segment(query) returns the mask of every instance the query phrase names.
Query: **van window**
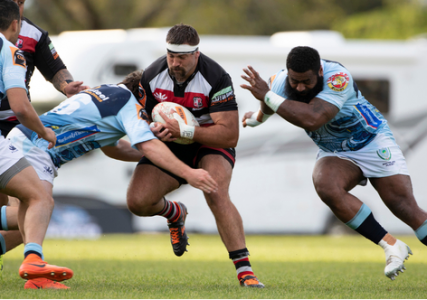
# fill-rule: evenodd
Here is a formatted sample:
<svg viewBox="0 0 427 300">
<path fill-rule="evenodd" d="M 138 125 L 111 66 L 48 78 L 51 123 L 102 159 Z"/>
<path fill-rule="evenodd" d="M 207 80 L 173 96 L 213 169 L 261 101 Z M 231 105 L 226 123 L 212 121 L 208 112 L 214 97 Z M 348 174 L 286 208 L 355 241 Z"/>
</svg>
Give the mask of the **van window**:
<svg viewBox="0 0 427 300">
<path fill-rule="evenodd" d="M 130 73 L 135 71 L 139 69 L 138 68 L 137 65 L 133 64 L 115 64 L 114 67 L 114 74 L 117 76 L 126 76 Z"/>
<path fill-rule="evenodd" d="M 366 99 L 373 105 L 382 113 L 389 113 L 390 95 L 390 85 L 389 80 L 385 79 L 360 79 L 354 78 L 359 90 Z"/>
</svg>

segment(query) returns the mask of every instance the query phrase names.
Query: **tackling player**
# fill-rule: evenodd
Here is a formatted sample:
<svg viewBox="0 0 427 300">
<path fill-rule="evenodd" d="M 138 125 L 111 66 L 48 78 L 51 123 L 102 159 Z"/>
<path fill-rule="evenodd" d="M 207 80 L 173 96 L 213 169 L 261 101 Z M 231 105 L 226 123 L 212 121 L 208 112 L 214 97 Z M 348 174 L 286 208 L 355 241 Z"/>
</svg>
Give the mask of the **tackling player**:
<svg viewBox="0 0 427 300">
<path fill-rule="evenodd" d="M 407 245 L 390 234 L 376 221 L 369 207 L 348 192 L 368 178 L 387 207 L 400 219 L 412 228 L 421 242 L 427 246 L 427 214 L 417 204 L 412 191 L 411 181 L 405 159 L 386 121 L 380 112 L 364 98 L 348 70 L 338 62 L 322 60 L 315 49 L 308 47 L 294 47 L 287 57 L 286 70 L 282 70 L 270 78 L 270 86 L 260 78 L 259 74 L 250 66 L 243 71 L 247 74 L 242 76 L 250 85 L 240 86 L 250 91 L 261 103 L 261 109 L 257 112 L 247 112 L 243 119 L 243 126 L 255 127 L 266 121 L 274 112 L 287 121 L 306 130 L 307 134 L 320 147 L 313 173 L 313 180 L 316 191 L 324 203 L 328 205 L 335 215 L 348 226 L 384 249 L 386 258 L 385 275 L 393 280 L 404 270 L 404 260 L 408 258 L 411 251 Z"/>
<path fill-rule="evenodd" d="M 217 190 L 217 185 L 206 170 L 192 169 L 176 158 L 166 146 L 153 135 L 145 119 L 145 112 L 135 97 L 139 92 L 139 82 L 143 71 L 130 73 L 121 84 L 107 84 L 83 91 L 76 95 L 69 98 L 53 109 L 40 117 L 45 127 L 53 129 L 57 136 L 57 142 L 55 147 L 49 148 L 46 141 L 38 137 L 37 133 L 23 125 L 19 125 L 10 132 L 8 137 L 15 146 L 22 151 L 29 162 L 35 169 L 47 193 L 52 196 L 53 182 L 58 170 L 62 165 L 91 151 L 99 148 L 109 157 L 120 160 L 137 162 L 144 155 L 160 167 L 187 180 L 191 185 L 207 193 Z M 14 224 L 14 217 L 2 220 L 2 224 L 7 224 L 10 229 L 17 229 L 8 224 Z M 28 281 L 26 288 L 45 287 L 39 283 Z M 14 214 L 15 207 L 3 207 L 8 214 Z M 129 136 L 131 143 L 121 139 L 125 135 Z"/>
</svg>

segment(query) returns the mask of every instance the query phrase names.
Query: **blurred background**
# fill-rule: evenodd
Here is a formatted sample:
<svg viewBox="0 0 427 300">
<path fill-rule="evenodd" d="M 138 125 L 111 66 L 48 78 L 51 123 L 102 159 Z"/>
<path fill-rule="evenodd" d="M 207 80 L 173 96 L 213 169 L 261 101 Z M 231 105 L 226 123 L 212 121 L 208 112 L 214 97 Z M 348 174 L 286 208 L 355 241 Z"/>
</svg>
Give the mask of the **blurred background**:
<svg viewBox="0 0 427 300">
<path fill-rule="evenodd" d="M 305 45 L 317 48 L 322 58 L 338 61 L 348 68 L 363 95 L 386 116 L 398 142 L 405 154 L 413 182 L 415 195 L 421 207 L 427 209 L 427 187 L 424 183 L 427 147 L 427 104 L 424 93 L 427 65 L 427 0 L 421 0 L 215 0 L 153 0 L 26 0 L 24 15 L 37 25 L 49 32 L 55 48 L 76 80 L 82 80 L 89 86 L 120 82 L 129 72 L 145 68 L 156 59 L 165 54 L 165 36 L 170 27 L 180 22 L 194 26 L 201 36 L 200 50 L 221 64 L 232 77 L 241 117 L 246 111 L 258 109 L 259 103 L 246 91 L 240 88 L 242 68 L 252 64 L 265 80 L 285 66 L 287 53 L 295 46 Z M 237 149 L 237 158 L 230 189 L 230 196 L 241 213 L 247 234 L 344 234 L 349 232 L 332 214 L 315 193 L 311 179 L 317 148 L 301 129 L 273 116 L 268 122 L 257 128 L 240 128 L 240 140 Z M 126 208 L 126 189 L 135 164 L 111 160 L 98 151 L 94 151 L 62 167 L 55 182 L 54 195 L 57 204 L 48 232 L 49 237 L 78 238 L 95 238 L 105 233 L 167 231 L 166 221 L 161 217 L 139 218 L 131 215 Z M 186 226 L 190 232 L 217 233 L 215 221 L 205 202 L 202 193 L 189 186 L 183 186 L 167 198 L 185 203 L 189 210 Z M 369 183 L 367 187 L 356 187 L 353 192 L 371 208 L 379 222 L 393 234 L 411 234 L 411 229 L 390 213 Z M 30 83 L 33 103 L 40 115 L 65 99 L 37 72 Z"/>
</svg>

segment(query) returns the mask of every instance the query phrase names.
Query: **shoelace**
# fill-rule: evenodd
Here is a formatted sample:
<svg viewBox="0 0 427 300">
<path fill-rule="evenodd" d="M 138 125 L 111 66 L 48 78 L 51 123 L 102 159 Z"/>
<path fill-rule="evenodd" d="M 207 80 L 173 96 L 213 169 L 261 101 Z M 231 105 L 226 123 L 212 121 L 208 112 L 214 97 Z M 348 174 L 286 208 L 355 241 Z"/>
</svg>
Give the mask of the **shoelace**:
<svg viewBox="0 0 427 300">
<path fill-rule="evenodd" d="M 170 231 L 173 244 L 179 243 L 180 241 L 179 229 L 177 228 L 171 228 Z"/>
<path fill-rule="evenodd" d="M 242 277 L 242 282 L 250 285 L 255 284 L 259 284 L 259 282 L 256 277 L 252 276 L 247 276 L 243 278 Z"/>
</svg>

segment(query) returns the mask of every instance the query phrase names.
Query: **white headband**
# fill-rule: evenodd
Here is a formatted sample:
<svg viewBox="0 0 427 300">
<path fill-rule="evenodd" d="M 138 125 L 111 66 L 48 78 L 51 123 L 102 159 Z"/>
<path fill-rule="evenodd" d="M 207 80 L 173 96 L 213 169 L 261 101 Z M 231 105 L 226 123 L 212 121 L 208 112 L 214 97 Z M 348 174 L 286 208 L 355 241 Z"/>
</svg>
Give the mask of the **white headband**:
<svg viewBox="0 0 427 300">
<path fill-rule="evenodd" d="M 199 45 L 192 46 L 187 44 L 173 44 L 167 43 L 167 49 L 169 52 L 176 53 L 191 53 L 197 51 L 199 47 Z"/>
</svg>

